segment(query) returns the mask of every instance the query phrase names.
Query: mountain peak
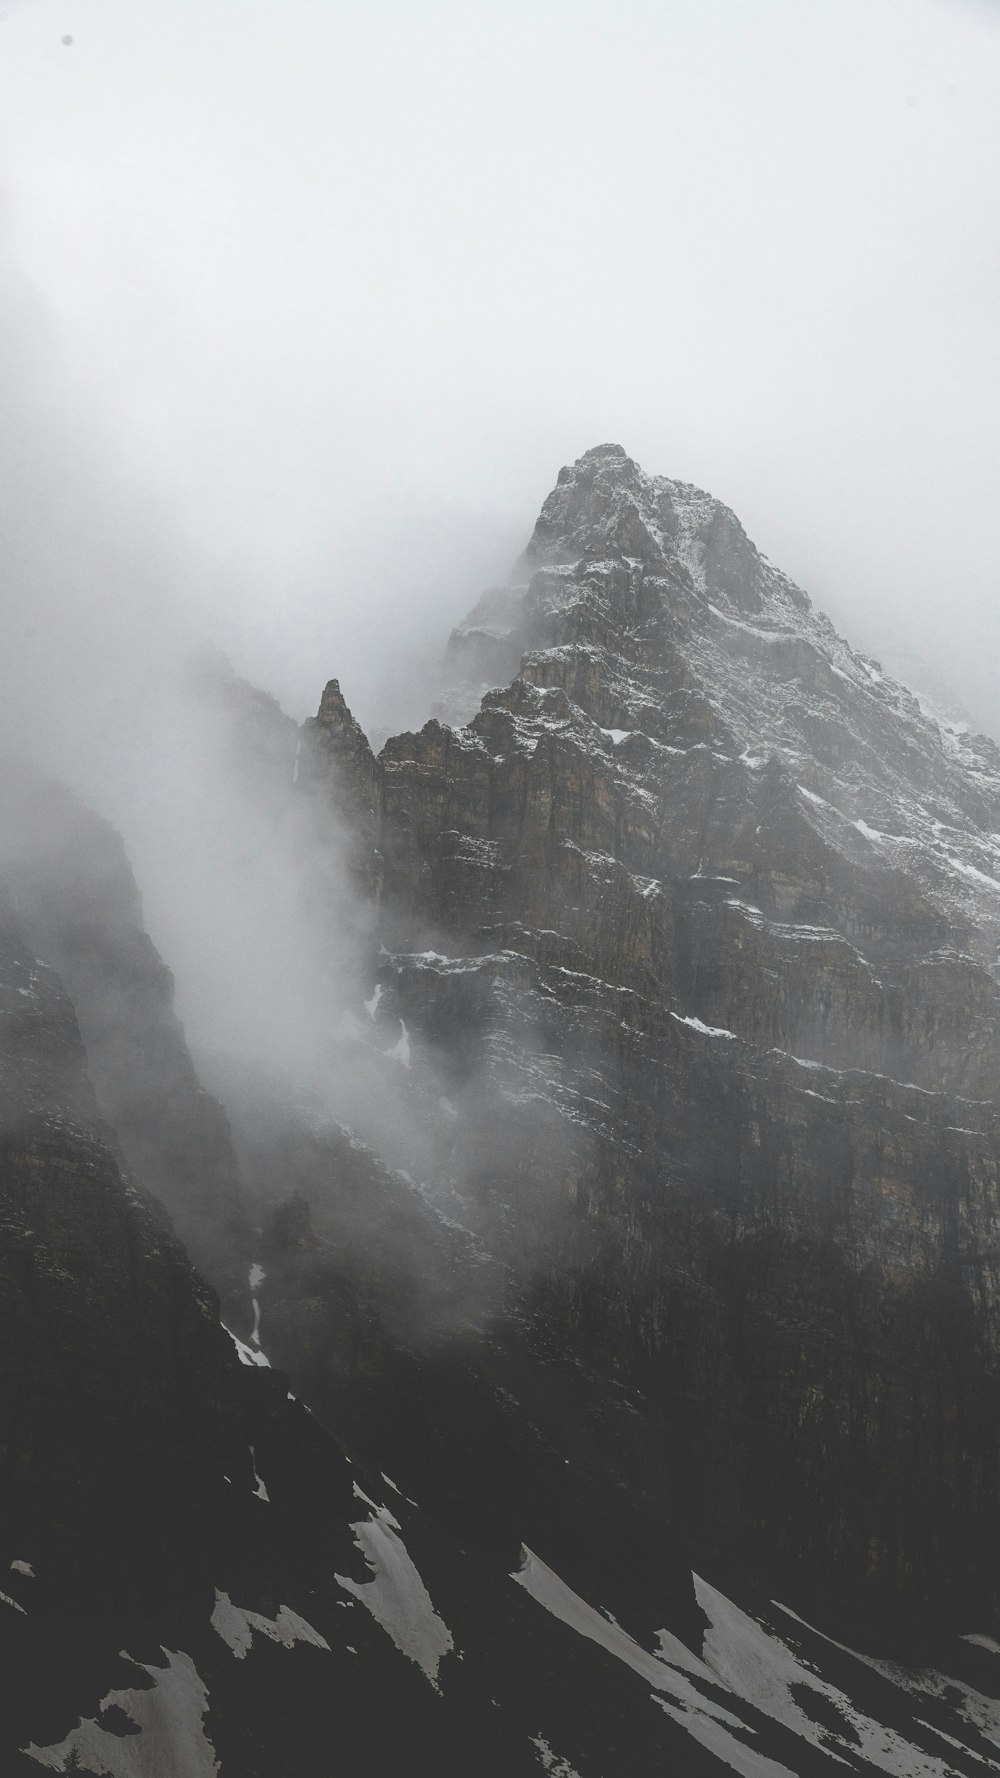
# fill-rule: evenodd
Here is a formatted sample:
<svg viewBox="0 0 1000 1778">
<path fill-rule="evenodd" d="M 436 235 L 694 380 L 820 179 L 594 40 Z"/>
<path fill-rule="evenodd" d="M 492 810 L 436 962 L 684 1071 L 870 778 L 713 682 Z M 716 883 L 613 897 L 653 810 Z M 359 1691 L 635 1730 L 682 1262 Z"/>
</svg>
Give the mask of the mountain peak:
<svg viewBox="0 0 1000 1778">
<path fill-rule="evenodd" d="M 620 460 L 629 461 L 627 454 L 620 444 L 608 442 L 589 448 L 577 461 L 577 466 L 591 461 L 602 460 Z"/>
<path fill-rule="evenodd" d="M 639 562 L 646 573 L 680 580 L 724 604 L 740 617 L 756 616 L 762 609 L 769 579 L 763 563 L 735 514 L 714 496 L 688 483 L 646 473 L 618 444 L 603 444 L 586 451 L 573 465 L 561 468 L 555 486 L 544 502 L 522 563 L 531 573 L 541 566 L 558 566 L 619 558 Z M 807 602 L 795 588 L 791 594 L 801 606 Z M 780 577 L 787 593 L 791 585 Z"/>
</svg>

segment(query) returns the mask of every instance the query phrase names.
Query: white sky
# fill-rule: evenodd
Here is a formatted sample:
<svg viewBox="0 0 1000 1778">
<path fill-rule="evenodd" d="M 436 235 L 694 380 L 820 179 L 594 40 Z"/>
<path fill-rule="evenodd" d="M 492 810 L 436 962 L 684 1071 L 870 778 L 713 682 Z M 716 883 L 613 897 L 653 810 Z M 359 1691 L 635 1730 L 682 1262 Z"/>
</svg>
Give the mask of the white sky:
<svg viewBox="0 0 1000 1778">
<path fill-rule="evenodd" d="M 241 666 L 304 715 L 332 673 L 365 721 L 412 720 L 405 682 L 523 542 L 561 463 L 612 437 L 650 469 L 701 483 L 735 507 L 753 537 L 860 641 L 914 643 L 950 672 L 982 718 L 1000 726 L 995 510 L 1000 456 L 1000 0 L 466 0 L 17 0 L 0 7 L 0 244 L 7 275 L 32 287 L 3 329 L 28 391 L 44 414 L 64 401 L 92 472 L 151 496 L 148 521 L 207 606 L 205 624 Z"/>
</svg>

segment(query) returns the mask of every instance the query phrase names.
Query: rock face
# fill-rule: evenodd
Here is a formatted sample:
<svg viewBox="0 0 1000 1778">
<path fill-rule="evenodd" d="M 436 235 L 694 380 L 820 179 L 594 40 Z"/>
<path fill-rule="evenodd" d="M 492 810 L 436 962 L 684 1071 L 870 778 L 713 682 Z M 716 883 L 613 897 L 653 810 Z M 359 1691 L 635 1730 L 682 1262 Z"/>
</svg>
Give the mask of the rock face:
<svg viewBox="0 0 1000 1778">
<path fill-rule="evenodd" d="M 282 1487 L 316 1486 L 320 1474 L 347 1511 L 351 1488 L 342 1458 L 285 1400 L 285 1390 L 270 1372 L 240 1365 L 212 1292 L 196 1278 L 160 1207 L 125 1173 L 113 1133 L 100 1118 L 72 1006 L 53 970 L 33 956 L 6 908 L 1 919 L 0 1042 L 2 1049 L 0 1201 L 3 1235 L 0 1298 L 4 1359 L 0 1420 L 4 1667 L 3 1770 L 37 1771 L 38 1763 L 17 1750 L 61 1744 L 81 1716 L 91 1721 L 91 1740 L 76 1747 L 79 1770 L 118 1770 L 95 1756 L 104 1742 L 108 1763 L 138 1730 L 143 1696 L 180 1662 L 176 1761 L 160 1770 L 210 1771 L 190 1653 L 164 1657 L 158 1636 L 213 1661 L 209 1620 L 214 1584 L 266 1598 L 269 1580 L 290 1600 L 296 1587 L 296 1542 L 287 1529 L 305 1500 L 280 1504 Z M 266 1471 L 272 1449 L 285 1445 L 293 1474 L 280 1480 L 275 1460 L 277 1544 L 270 1548 L 254 1518 L 252 1445 Z M 130 1716 L 99 1730 L 100 1700 L 112 1682 L 141 1689 Z M 74 1748 L 67 1743 L 61 1756 L 40 1763 L 70 1770 Z"/>
<path fill-rule="evenodd" d="M 72 1005 L 53 971 L 32 953 L 6 903 L 0 915 L 0 1651 L 0 1767 L 6 1775 L 75 1771 L 118 1778 L 310 1778 L 334 1756 L 358 1773 L 431 1772 L 462 1777 L 470 1768 L 500 1778 L 538 1772 L 537 1738 L 565 1721 L 579 1676 L 573 1636 L 551 1656 L 547 1617 L 497 1560 L 485 1568 L 446 1539 L 377 1472 L 351 1466 L 331 1437 L 291 1396 L 256 1344 L 236 1341 L 219 1325 L 217 1299 L 193 1272 L 161 1209 L 125 1172 L 113 1133 L 100 1118 Z M 637 1732 L 628 1722 L 645 1690 L 625 1667 L 611 1677 L 593 1723 L 594 1746 L 611 1735 L 665 1758 L 686 1736 L 664 1715 Z M 271 1236 L 275 1253 L 309 1250 L 308 1221 L 291 1213 Z M 717 1718 L 709 1684 L 697 1721 Z"/>
<path fill-rule="evenodd" d="M 833 1585 L 955 1614 L 998 1608 L 1000 1251 L 996 1098 L 1000 1004 L 1000 754 L 991 741 L 940 727 L 872 661 L 853 653 L 802 593 L 757 552 L 730 511 L 692 486 L 646 475 L 618 446 L 602 446 L 559 474 L 511 588 L 489 594 L 452 646 L 452 698 L 468 660 L 475 690 L 485 659 L 521 659 L 507 689 L 488 692 L 466 728 L 438 723 L 389 741 L 373 762 L 339 700 L 338 810 L 355 798 L 381 857 L 381 1017 L 387 1034 L 404 1022 L 414 1070 L 453 1104 L 449 1171 L 468 1220 L 513 1271 L 549 1337 L 601 1376 L 635 1387 L 666 1435 L 652 1440 L 639 1491 Z"/>
<path fill-rule="evenodd" d="M 334 680 L 299 737 L 270 701 L 208 664 L 222 728 L 280 832 L 289 824 L 311 866 L 301 904 L 370 959 L 368 996 L 326 1041 L 309 1092 L 246 1062 L 217 1057 L 210 1096 L 194 1068 L 119 838 L 72 796 L 8 764 L 0 802 L 0 1770 L 138 1778 L 315 1778 L 316 1773 L 644 1778 L 649 1771 L 799 1778 L 837 1772 L 959 1778 L 994 1767 L 1000 1750 L 1000 1361 L 997 1119 L 1000 753 L 925 719 L 913 697 L 839 639 L 716 501 L 684 484 L 647 476 L 615 445 L 562 470 L 511 585 L 487 594 L 450 646 L 448 707 L 472 717 L 391 739 L 376 759 Z M 342 1088 L 340 1117 L 314 1086 L 325 1071 Z M 209 1280 L 192 1270 L 163 1206 Z"/>
<path fill-rule="evenodd" d="M 366 1778 L 399 1773 L 520 1778 L 542 1771 L 635 1778 L 652 1768 L 702 1775 L 733 1769 L 752 1778 L 811 1778 L 842 1768 L 934 1778 L 980 1770 L 1000 1734 L 989 1686 L 990 1643 L 952 1647 L 947 1674 L 904 1670 L 845 1647 L 740 1586 L 743 1603 L 655 1559 L 648 1574 L 630 1575 L 628 1498 L 605 1504 L 602 1524 L 624 1540 L 601 1551 L 573 1541 L 597 1521 L 563 1527 L 563 1550 L 588 1576 L 584 1592 L 532 1551 L 509 1544 L 504 1513 L 468 1541 L 445 1475 L 419 1507 L 376 1468 L 350 1464 L 321 1424 L 293 1399 L 254 1343 L 235 1342 L 218 1324 L 216 1299 L 193 1273 L 160 1208 L 129 1178 L 97 1108 L 72 1007 L 54 972 L 32 953 L 7 904 L 0 911 L 0 1638 L 0 1766 L 14 1778 L 50 1771 L 132 1778 L 312 1778 L 333 1759 Z M 293 1198 L 265 1234 L 280 1304 L 281 1271 L 295 1260 L 312 1265 L 321 1300 L 331 1254 L 302 1200 Z M 524 1417 L 509 1386 L 519 1375 L 501 1346 L 494 1357 L 502 1437 L 526 1444 L 536 1476 L 548 1465 L 553 1503 L 562 1460 Z M 449 1454 L 463 1464 L 462 1412 L 475 1396 L 453 1351 L 435 1394 L 431 1366 L 410 1366 L 420 1406 L 457 1420 Z M 363 1185 L 366 1162 L 355 1143 L 355 1172 Z M 657 1629 L 646 1617 L 653 1578 Z M 253 1288 L 272 1283 L 255 1264 Z"/>
</svg>

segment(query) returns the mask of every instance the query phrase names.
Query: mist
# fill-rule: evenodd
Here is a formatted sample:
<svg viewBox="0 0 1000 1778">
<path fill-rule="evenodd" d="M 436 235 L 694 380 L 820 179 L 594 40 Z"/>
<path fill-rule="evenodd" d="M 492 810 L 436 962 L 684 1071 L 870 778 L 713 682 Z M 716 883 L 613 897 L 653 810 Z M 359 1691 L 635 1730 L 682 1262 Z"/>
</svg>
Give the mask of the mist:
<svg viewBox="0 0 1000 1778">
<path fill-rule="evenodd" d="M 0 179 L 10 252 L 45 304 L 69 380 L 100 419 L 106 446 L 161 503 L 198 558 L 212 637 L 300 718 L 313 708 L 324 676 L 336 670 L 364 724 L 385 728 L 432 644 L 519 547 L 558 466 L 604 438 L 617 438 L 646 468 L 703 484 L 735 508 L 756 541 L 855 631 L 907 631 L 996 722 L 982 658 L 994 635 L 991 504 L 997 466 L 997 118 L 1000 27 L 994 7 L 955 0 L 783 0 L 574 6 L 357 5 L 25 0 L 7 10 L 0 53 Z"/>
<path fill-rule="evenodd" d="M 791 0 L 552 5 L 267 4 L 22 0 L 0 14 L 0 454 L 3 460 L 3 738 L 74 788 L 121 829 L 143 893 L 147 926 L 177 975 L 178 1006 L 196 1044 L 281 1056 L 293 1076 L 359 1017 L 371 982 L 365 922 L 331 821 L 322 841 L 275 787 L 293 770 L 294 732 L 333 675 L 374 742 L 431 714 L 446 635 L 488 583 L 505 578 L 562 463 L 613 437 L 648 469 L 699 483 L 733 506 L 757 544 L 807 588 L 849 637 L 910 680 L 932 675 L 975 724 L 999 731 L 993 505 L 1000 454 L 996 312 L 1000 31 L 995 8 L 952 0 Z M 226 725 L 190 675 L 209 648 L 276 702 L 267 788 L 234 770 Z"/>
</svg>

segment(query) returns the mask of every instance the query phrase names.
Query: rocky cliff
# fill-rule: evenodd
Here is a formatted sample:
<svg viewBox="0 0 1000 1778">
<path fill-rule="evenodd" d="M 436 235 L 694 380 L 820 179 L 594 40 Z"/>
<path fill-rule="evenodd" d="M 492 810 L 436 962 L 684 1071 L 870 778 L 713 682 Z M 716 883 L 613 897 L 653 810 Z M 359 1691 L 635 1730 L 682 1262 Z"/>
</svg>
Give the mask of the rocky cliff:
<svg viewBox="0 0 1000 1778">
<path fill-rule="evenodd" d="M 603 446 L 561 473 L 510 585 L 488 593 L 452 641 L 446 675 L 450 716 L 373 752 L 334 680 L 299 737 L 271 703 L 212 667 L 208 694 L 266 820 L 313 860 L 299 905 L 368 972 L 355 1010 L 320 1038 L 307 1083 L 254 1059 L 215 1056 L 207 1093 L 173 1010 L 171 977 L 150 943 L 121 840 L 68 793 L 9 763 L 0 800 L 0 1319 L 0 1632 L 7 1685 L 0 1720 L 3 1771 L 78 1770 L 121 1778 L 313 1778 L 319 1770 L 633 1778 L 653 1770 L 805 1778 L 837 1770 L 941 1778 L 990 1770 L 1000 1754 L 1000 1644 L 996 1025 L 1000 757 L 990 742 L 939 726 L 873 662 L 853 653 L 714 499 Z M 163 1205 L 210 1282 L 191 1270 Z"/>
<path fill-rule="evenodd" d="M 466 727 L 439 723 L 389 741 L 375 761 L 334 686 L 305 737 L 315 778 L 334 777 L 338 811 L 355 802 L 381 885 L 378 1019 L 388 1047 L 401 1022 L 408 1046 L 408 1093 L 447 1097 L 447 1175 L 469 1222 L 513 1271 L 548 1336 L 603 1377 L 636 1388 L 668 1429 L 647 1455 L 639 1491 L 831 1581 L 940 1611 L 996 1610 L 999 1521 L 997 1079 L 1000 755 L 992 742 L 939 726 L 873 661 L 854 653 L 800 591 L 757 552 L 730 511 L 691 486 L 647 475 L 616 446 L 602 446 L 559 474 L 511 587 L 488 595 L 452 642 L 451 697 L 469 664 L 475 691 L 485 662 L 521 661 L 509 686 L 488 691 Z"/>
</svg>

